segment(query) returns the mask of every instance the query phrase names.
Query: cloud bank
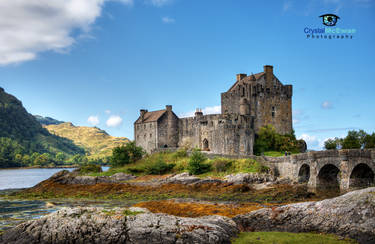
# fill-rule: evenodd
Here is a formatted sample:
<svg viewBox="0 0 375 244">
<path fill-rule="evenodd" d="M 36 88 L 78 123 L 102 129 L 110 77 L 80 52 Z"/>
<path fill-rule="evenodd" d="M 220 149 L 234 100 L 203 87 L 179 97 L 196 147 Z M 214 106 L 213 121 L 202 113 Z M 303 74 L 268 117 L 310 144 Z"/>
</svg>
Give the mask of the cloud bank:
<svg viewBox="0 0 375 244">
<path fill-rule="evenodd" d="M 204 115 L 209 114 L 217 114 L 221 113 L 221 107 L 219 104 L 218 106 L 206 107 L 202 109 L 202 111 Z M 180 114 L 179 118 L 180 117 L 193 117 L 195 115 L 195 111 L 191 111 L 184 113 Z"/>
<path fill-rule="evenodd" d="M 78 36 L 87 35 L 92 25 L 101 14 L 102 6 L 110 0 L 12 0 L 0 0 L 0 66 L 18 63 L 35 59 L 39 53 L 45 51 L 66 52 L 75 43 Z M 132 5 L 134 0 L 112 0 L 128 5 Z"/>
</svg>

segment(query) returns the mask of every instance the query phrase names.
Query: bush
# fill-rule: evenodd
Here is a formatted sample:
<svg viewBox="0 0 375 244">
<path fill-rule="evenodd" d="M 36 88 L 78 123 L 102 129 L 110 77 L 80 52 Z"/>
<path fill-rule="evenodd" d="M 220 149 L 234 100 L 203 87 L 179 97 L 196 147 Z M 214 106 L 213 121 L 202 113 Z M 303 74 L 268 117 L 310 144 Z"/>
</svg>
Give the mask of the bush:
<svg viewBox="0 0 375 244">
<path fill-rule="evenodd" d="M 217 173 L 220 172 L 225 172 L 229 170 L 233 164 L 233 161 L 228 159 L 220 158 L 216 159 L 214 159 L 214 161 L 212 163 L 213 170 Z"/>
<path fill-rule="evenodd" d="M 175 166 L 175 164 L 168 164 L 166 163 L 160 158 L 158 161 L 150 165 L 147 165 L 146 168 L 146 173 L 148 174 L 157 175 L 161 175 L 170 172 Z"/>
<path fill-rule="evenodd" d="M 92 164 L 86 164 L 88 165 L 84 165 L 79 168 L 79 172 L 82 174 L 94 173 L 98 173 L 102 172 L 102 169 L 100 165 Z"/>
<path fill-rule="evenodd" d="M 135 142 L 130 142 L 125 145 L 119 146 L 114 148 L 112 152 L 111 163 L 113 167 L 120 167 L 125 165 L 128 164 L 136 162 L 138 160 L 140 160 L 145 153 L 142 148 L 135 145 Z"/>
<path fill-rule="evenodd" d="M 203 162 L 207 159 L 204 154 L 199 151 L 194 151 L 191 156 L 187 168 L 190 174 L 197 175 L 205 173 L 210 171 L 211 167 L 210 163 L 209 165 Z"/>
</svg>

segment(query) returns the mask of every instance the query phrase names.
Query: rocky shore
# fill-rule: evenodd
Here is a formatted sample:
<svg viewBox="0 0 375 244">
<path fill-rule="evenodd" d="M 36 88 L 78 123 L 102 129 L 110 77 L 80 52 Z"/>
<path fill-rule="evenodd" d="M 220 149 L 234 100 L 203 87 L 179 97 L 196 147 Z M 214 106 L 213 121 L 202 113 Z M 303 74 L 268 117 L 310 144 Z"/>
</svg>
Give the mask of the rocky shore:
<svg viewBox="0 0 375 244">
<path fill-rule="evenodd" d="M 138 208 L 122 209 L 118 208 L 108 211 L 101 208 L 65 208 L 39 219 L 23 223 L 5 232 L 0 238 L 0 243 L 146 243 L 230 243 L 231 239 L 240 231 L 272 231 L 332 233 L 345 237 L 349 237 L 366 244 L 375 242 L 375 187 L 351 192 L 336 198 L 320 201 L 291 204 L 279 207 L 266 208 L 239 215 L 231 219 L 223 216 L 208 216 L 196 218 L 187 218 L 158 213 L 151 213 L 147 210 Z"/>
</svg>

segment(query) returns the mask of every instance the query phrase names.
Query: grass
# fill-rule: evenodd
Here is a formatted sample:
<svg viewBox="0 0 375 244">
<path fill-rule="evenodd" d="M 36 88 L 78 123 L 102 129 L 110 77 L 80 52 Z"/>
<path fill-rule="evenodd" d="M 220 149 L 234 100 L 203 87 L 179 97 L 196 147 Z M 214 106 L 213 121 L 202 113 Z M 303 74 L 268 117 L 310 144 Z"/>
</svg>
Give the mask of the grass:
<svg viewBox="0 0 375 244">
<path fill-rule="evenodd" d="M 266 244 L 270 243 L 275 244 L 298 244 L 302 243 L 307 244 L 351 244 L 358 243 L 353 240 L 349 239 L 343 239 L 337 236 L 329 234 L 300 233 L 276 232 L 243 232 L 245 233 L 240 233 L 239 237 L 233 240 L 232 244 Z"/>
<path fill-rule="evenodd" d="M 183 150 L 175 152 L 164 152 L 148 155 L 135 163 L 126 165 L 122 167 L 112 168 L 105 172 L 97 173 L 90 173 L 91 176 L 110 176 L 119 172 L 140 176 L 149 174 L 151 168 L 158 165 L 158 163 L 163 162 L 170 166 L 164 174 L 179 173 L 187 172 L 190 158 Z M 209 172 L 199 175 L 202 177 L 214 176 L 215 177 L 222 177 L 230 174 L 241 173 L 263 173 L 268 172 L 269 168 L 268 168 L 257 161 L 252 159 L 231 159 L 219 157 L 212 159 L 207 159 L 203 162 L 212 166 Z"/>
</svg>

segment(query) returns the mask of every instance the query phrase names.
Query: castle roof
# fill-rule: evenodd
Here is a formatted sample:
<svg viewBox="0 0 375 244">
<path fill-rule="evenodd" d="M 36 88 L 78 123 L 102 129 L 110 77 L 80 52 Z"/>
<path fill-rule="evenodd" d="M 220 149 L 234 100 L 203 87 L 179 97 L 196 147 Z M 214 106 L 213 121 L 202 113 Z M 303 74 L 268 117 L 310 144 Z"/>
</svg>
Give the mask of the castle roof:
<svg viewBox="0 0 375 244">
<path fill-rule="evenodd" d="M 266 72 L 262 72 L 254 74 L 244 77 L 243 79 L 242 79 L 235 82 L 232 86 L 227 92 L 233 91 L 237 86 L 240 82 L 251 82 L 258 81 L 265 73 Z M 255 81 L 254 79 L 255 77 Z"/>
<path fill-rule="evenodd" d="M 158 120 L 167 110 L 165 109 L 163 110 L 154 111 L 146 112 L 144 115 L 144 117 L 143 122 L 140 116 L 135 123 L 141 123 L 154 122 Z"/>
</svg>

